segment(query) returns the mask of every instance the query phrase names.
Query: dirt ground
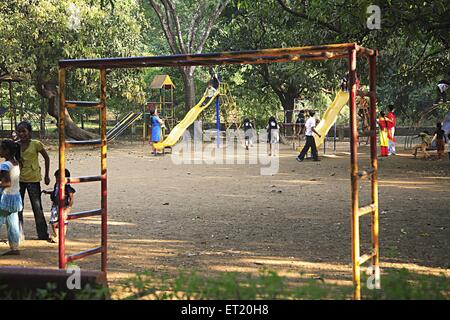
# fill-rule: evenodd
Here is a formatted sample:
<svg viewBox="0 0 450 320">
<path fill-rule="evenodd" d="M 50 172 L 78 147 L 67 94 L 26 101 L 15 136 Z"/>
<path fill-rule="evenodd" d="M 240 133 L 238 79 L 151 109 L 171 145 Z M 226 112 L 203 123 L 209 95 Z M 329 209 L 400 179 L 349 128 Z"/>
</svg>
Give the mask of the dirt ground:
<svg viewBox="0 0 450 320">
<path fill-rule="evenodd" d="M 276 271 L 293 280 L 303 277 L 322 277 L 331 282 L 351 284 L 350 181 L 348 143 L 339 144 L 336 156 L 331 152 L 318 163 L 310 161 L 295 162 L 296 153 L 288 146 L 281 146 L 279 174 L 271 176 L 260 176 L 260 165 L 178 165 L 173 163 L 170 156 L 152 157 L 147 147 L 138 142 L 110 145 L 108 150 L 109 280 L 114 281 L 147 269 L 172 273 L 182 269 L 195 269 L 204 274 L 211 274 L 220 271 L 256 272 L 265 268 Z M 401 146 L 397 156 L 380 161 L 380 247 L 382 268 L 402 268 L 431 274 L 444 273 L 450 276 L 450 193 L 450 161 L 447 156 L 443 161 L 414 160 Z M 0 256 L 0 265 L 57 268 L 57 245 L 37 240 L 33 215 L 27 198 L 25 205 L 25 240 L 20 257 Z M 69 223 L 67 246 L 71 253 L 97 246 L 99 242 L 100 230 L 99 219 L 83 219 Z M 99 153 L 92 149 L 78 149 L 67 153 L 67 165 L 73 176 L 99 175 Z M 98 208 L 100 204 L 100 183 L 74 185 L 76 192 L 73 212 Z M 362 223 L 363 253 L 370 248 L 369 217 L 363 217 Z M 96 255 L 77 263 L 84 269 L 98 269 L 100 257 Z M 369 203 L 370 183 L 365 181 L 361 185 L 361 206 Z M 53 146 L 50 150 L 52 173 L 57 167 L 57 148 Z M 360 147 L 361 164 L 368 165 L 368 147 Z M 50 201 L 44 194 L 43 203 L 47 220 L 49 219 Z M 6 243 L 0 243 L 0 252 L 8 249 Z M 6 239 L 5 227 L 0 234 L 0 239 Z"/>
</svg>

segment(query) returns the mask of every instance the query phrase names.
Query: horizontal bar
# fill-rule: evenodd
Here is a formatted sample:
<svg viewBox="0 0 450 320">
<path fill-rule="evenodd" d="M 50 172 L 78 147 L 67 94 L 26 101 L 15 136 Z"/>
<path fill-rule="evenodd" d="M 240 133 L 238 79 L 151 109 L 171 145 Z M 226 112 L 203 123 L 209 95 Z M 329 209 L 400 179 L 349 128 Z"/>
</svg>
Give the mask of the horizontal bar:
<svg viewBox="0 0 450 320">
<path fill-rule="evenodd" d="M 102 209 L 95 209 L 93 210 L 84 211 L 80 212 L 71 214 L 68 215 L 67 220 L 74 220 L 78 219 L 83 218 L 94 216 L 98 216 L 102 214 Z"/>
<path fill-rule="evenodd" d="M 67 108 L 84 107 L 99 108 L 103 107 L 103 104 L 101 102 L 83 101 L 66 101 L 66 106 Z"/>
<path fill-rule="evenodd" d="M 359 53 L 368 56 L 376 56 L 378 55 L 378 51 L 376 50 L 370 49 L 357 45 L 356 44 L 356 49 L 358 52 Z"/>
<path fill-rule="evenodd" d="M 89 182 L 94 182 L 103 180 L 101 175 L 99 176 L 90 176 L 74 177 L 66 178 L 66 183 L 69 184 L 73 184 Z"/>
<path fill-rule="evenodd" d="M 375 204 L 372 204 L 364 207 L 360 207 L 358 211 L 358 216 L 360 217 L 367 214 L 374 212 L 377 208 Z"/>
<path fill-rule="evenodd" d="M 364 179 L 374 174 L 375 171 L 372 167 L 371 169 L 360 171 L 359 170 L 357 174 L 360 179 Z"/>
<path fill-rule="evenodd" d="M 66 144 L 66 147 L 86 146 L 100 146 L 102 145 L 102 141 L 100 139 L 97 139 L 93 140 L 88 140 L 76 141 L 74 140 L 70 141 L 66 141 L 65 146 Z"/>
<path fill-rule="evenodd" d="M 342 44 L 337 44 L 314 46 L 285 48 L 244 51 L 214 53 L 192 54 L 182 54 L 166 56 L 129 57 L 125 58 L 82 59 L 64 60 L 59 60 L 59 66 L 63 68 L 68 68 L 72 67 L 79 68 L 127 68 L 177 66 L 187 66 L 224 64 L 265 63 L 269 63 L 268 59 L 283 59 L 285 62 L 291 60 L 292 55 L 304 55 L 303 59 L 316 58 L 327 59 L 326 54 L 339 54 L 345 57 L 345 53 L 350 49 L 356 49 L 358 46 L 354 43 L 346 43 Z M 359 47 L 362 53 L 367 49 Z M 324 56 L 317 56 L 318 54 Z M 259 58 L 261 61 L 257 62 Z"/>
<path fill-rule="evenodd" d="M 98 247 L 81 252 L 71 255 L 67 256 L 66 259 L 67 263 L 77 260 L 82 259 L 88 256 L 102 252 L 102 246 Z"/>
<path fill-rule="evenodd" d="M 374 257 L 376 255 L 375 252 L 372 251 L 370 254 L 365 254 L 359 257 L 358 260 L 358 264 L 361 265 L 363 264 Z"/>
<path fill-rule="evenodd" d="M 376 95 L 376 92 L 372 91 L 359 90 L 358 93 L 357 91 L 358 96 L 362 96 L 371 97 L 372 95 Z"/>
</svg>

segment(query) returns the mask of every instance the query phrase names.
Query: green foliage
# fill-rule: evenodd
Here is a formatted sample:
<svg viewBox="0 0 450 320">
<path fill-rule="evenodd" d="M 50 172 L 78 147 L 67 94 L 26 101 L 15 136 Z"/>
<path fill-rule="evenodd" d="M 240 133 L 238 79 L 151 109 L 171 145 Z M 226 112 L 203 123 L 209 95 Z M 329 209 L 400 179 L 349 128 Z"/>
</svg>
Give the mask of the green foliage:
<svg viewBox="0 0 450 320">
<path fill-rule="evenodd" d="M 450 11 L 446 0 L 430 1 L 372 1 L 368 0 L 346 1 L 269 0 L 265 1 L 233 0 L 224 10 L 206 43 L 204 51 L 213 52 L 350 42 L 357 42 L 367 47 L 379 49 L 378 72 L 378 102 L 381 109 L 392 103 L 397 107 L 400 125 L 408 125 L 432 105 L 436 92 L 436 82 L 450 77 L 450 36 L 448 18 Z M 37 120 L 43 103 L 35 89 L 43 82 L 56 84 L 57 63 L 59 59 L 138 56 L 155 54 L 163 55 L 171 52 L 159 20 L 148 0 L 10 0 L 0 2 L 0 74 L 8 72 L 23 79 L 23 83 L 14 85 L 14 104 L 23 110 L 25 117 Z M 276 64 L 266 66 L 232 66 L 219 68 L 235 95 L 242 115 L 250 117 L 262 125 L 269 116 L 282 109 L 292 109 L 295 99 L 299 98 L 321 111 L 326 105 L 326 101 L 333 99 L 340 78 L 347 70 L 347 61 L 325 61 Z M 181 70 L 173 68 L 140 70 L 116 70 L 108 73 L 108 107 L 118 118 L 131 109 L 140 109 L 149 98 L 149 82 L 158 73 L 168 73 L 176 83 L 175 97 L 179 107 L 178 118 L 183 118 L 184 82 Z M 193 44 L 187 52 L 196 53 L 195 46 L 199 44 L 216 1 L 205 1 L 202 7 L 198 1 L 174 1 L 182 32 L 179 41 Z M 78 70 L 68 74 L 67 94 L 69 99 L 90 100 L 98 97 L 98 72 L 94 70 Z M 381 8 L 381 30 L 369 30 L 366 25 L 367 7 L 377 3 Z M 203 93 L 208 77 L 207 68 L 197 68 L 194 77 L 197 99 Z M 8 89 L 3 85 L 0 89 L 0 106 L 8 106 Z M 361 82 L 367 85 L 367 66 L 359 59 Z M 189 36 L 192 18 L 196 13 L 203 15 Z M 430 114 L 430 123 L 441 118 L 442 113 Z"/>
<path fill-rule="evenodd" d="M 275 271 L 263 270 L 258 276 L 242 273 L 221 273 L 216 276 L 208 277 L 202 276 L 195 272 L 182 271 L 175 277 L 169 275 L 147 271 L 139 274 L 122 282 L 117 291 L 126 295 L 126 299 L 135 299 L 168 300 L 176 299 L 187 300 L 251 300 L 262 299 L 266 300 L 287 299 L 305 299 L 309 300 L 322 299 L 351 299 L 354 291 L 351 286 L 332 284 L 326 282 L 323 275 L 316 279 L 302 278 L 294 284 L 288 282 L 287 278 L 279 276 Z M 363 298 L 373 300 L 384 300 L 449 299 L 450 281 L 445 275 L 436 276 L 416 274 L 403 269 L 401 270 L 392 270 L 382 275 L 381 290 L 369 290 L 365 288 L 366 277 L 362 278 Z"/>
<path fill-rule="evenodd" d="M 168 300 L 178 299 L 183 300 L 252 300 L 261 299 L 265 300 L 288 299 L 316 299 L 330 297 L 329 293 L 334 292 L 335 286 L 331 285 L 325 286 L 321 283 L 315 280 L 304 280 L 300 286 L 293 288 L 288 285 L 286 278 L 280 276 L 275 272 L 263 269 L 257 277 L 250 274 L 228 273 L 221 273 L 217 276 L 213 277 L 207 277 L 201 276 L 195 272 L 182 271 L 177 277 L 173 278 L 168 275 L 158 275 L 149 271 L 138 274 L 134 277 L 123 282 L 121 286 L 128 295 L 126 299 L 145 299 Z"/>
<path fill-rule="evenodd" d="M 115 0 L 113 12 L 102 9 L 99 1 L 75 0 L 42 0 L 37 2 L 22 0 L 12 0 L 0 3 L 0 45 L 2 52 L 0 59 L 0 71 L 10 73 L 23 79 L 23 88 L 17 88 L 15 100 L 24 97 L 24 108 L 29 112 L 39 113 L 41 104 L 34 88 L 42 83 L 56 83 L 58 59 L 83 58 L 114 57 L 141 55 L 148 50 L 144 40 L 144 35 L 152 31 L 145 14 L 135 0 Z M 128 102 L 136 106 L 145 102 L 141 71 L 114 71 L 108 75 L 109 94 L 122 102 L 112 106 L 120 106 Z M 67 94 L 69 99 L 89 100 L 97 98 L 99 94 L 98 90 L 99 76 L 98 71 L 82 69 L 68 74 Z M 6 97 L 3 89 L 2 97 Z"/>
<path fill-rule="evenodd" d="M 368 290 L 363 286 L 362 294 L 364 299 L 381 300 L 391 299 L 402 300 L 445 300 L 449 299 L 450 287 L 450 281 L 444 274 L 437 276 L 433 276 L 421 274 L 415 274 L 405 269 L 399 270 L 390 270 L 387 276 L 382 276 L 381 290 Z M 362 284 L 366 281 L 364 276 Z"/>
<path fill-rule="evenodd" d="M 290 282 L 287 278 L 280 276 L 275 272 L 265 269 L 257 275 L 246 273 L 230 273 L 226 272 L 213 276 L 203 276 L 194 271 L 181 271 L 176 275 L 151 271 L 142 272 L 120 282 L 112 290 L 101 287 L 94 288 L 87 286 L 79 291 L 74 291 L 69 294 L 58 291 L 54 285 L 48 284 L 45 288 L 34 291 L 12 291 L 0 285 L 0 300 L 17 299 L 60 300 L 68 299 L 89 300 L 107 299 L 110 295 L 114 298 L 124 300 L 259 300 L 307 300 L 330 299 L 338 300 L 351 299 L 353 294 L 352 286 L 327 283 L 325 275 L 312 279 L 300 274 L 300 278 L 294 282 Z M 404 269 L 390 269 L 381 275 L 381 290 L 368 290 L 365 285 L 368 276 L 362 276 L 362 298 L 367 300 L 449 300 L 450 286 L 450 280 L 444 275 L 427 275 L 415 273 Z"/>
</svg>

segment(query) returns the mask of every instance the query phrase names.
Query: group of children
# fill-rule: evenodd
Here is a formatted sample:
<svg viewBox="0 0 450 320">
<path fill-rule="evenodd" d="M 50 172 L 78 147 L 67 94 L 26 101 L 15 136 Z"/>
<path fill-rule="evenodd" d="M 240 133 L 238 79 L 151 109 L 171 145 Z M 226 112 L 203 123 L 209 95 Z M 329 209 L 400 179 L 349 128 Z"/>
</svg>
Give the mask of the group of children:
<svg viewBox="0 0 450 320">
<path fill-rule="evenodd" d="M 420 133 L 419 136 L 421 140 L 419 144 L 415 146 L 413 155 L 416 159 L 419 150 L 423 153 L 425 159 L 430 159 L 431 157 L 428 151 L 432 146 L 434 141 L 435 143 L 438 160 L 441 160 L 445 151 L 445 145 L 448 141 L 448 154 L 450 160 L 450 132 L 447 136 L 442 127 L 442 123 L 438 122 L 435 130 L 432 136 L 430 136 L 429 132 L 426 130 Z"/>
<path fill-rule="evenodd" d="M 273 145 L 279 143 L 280 138 L 279 135 L 279 125 L 275 117 L 271 116 L 268 121 L 266 128 L 267 135 L 268 151 L 268 156 L 274 156 L 275 153 Z M 246 150 L 249 150 L 249 146 L 253 146 L 253 133 L 255 129 L 254 126 L 248 118 L 246 118 L 243 123 L 244 134 L 245 142 L 245 146 Z"/>
<path fill-rule="evenodd" d="M 396 155 L 396 146 L 395 148 L 396 140 L 395 135 L 396 121 L 396 117 L 394 113 L 394 107 L 395 106 L 391 105 L 388 107 L 389 111 L 387 116 L 384 111 L 380 111 L 380 116 L 378 120 L 379 129 L 379 140 L 381 155 L 381 157 L 386 157 L 392 155 Z"/>
<path fill-rule="evenodd" d="M 50 166 L 50 160 L 43 144 L 39 141 L 31 138 L 32 130 L 31 124 L 25 120 L 17 125 L 17 141 L 11 140 L 3 140 L 0 145 L 0 156 L 6 160 L 0 166 L 0 227 L 6 223 L 8 240 L 10 250 L 3 255 L 20 255 L 20 243 L 25 240 L 23 224 L 23 208 L 25 193 L 28 192 L 29 197 L 34 215 L 38 239 L 56 243 L 59 211 L 59 170 L 54 173 L 56 182 L 52 191 L 41 191 L 41 169 L 39 165 L 39 153 L 44 158 L 45 164 L 44 181 L 46 185 L 50 184 L 49 170 Z M 41 193 L 50 194 L 52 203 L 50 222 L 51 234 L 49 235 L 47 224 L 44 215 L 41 199 Z M 65 206 L 64 215 L 67 216 L 73 203 L 73 196 L 75 191 L 70 185 L 66 184 L 65 189 Z M 64 176 L 69 177 L 70 173 L 67 169 Z"/>
<path fill-rule="evenodd" d="M 299 132 L 305 133 L 306 140 L 306 144 L 296 159 L 300 162 L 303 161 L 310 148 L 312 152 L 313 161 L 319 161 L 317 147 L 315 143 L 314 134 L 321 136 L 315 129 L 317 122 L 315 116 L 315 111 L 309 110 L 308 112 L 310 117 L 305 122 L 299 121 Z M 269 157 L 274 155 L 274 150 L 273 145 L 279 142 L 280 138 L 279 133 L 279 125 L 275 117 L 271 116 L 268 121 L 266 128 L 267 132 L 268 153 Z M 254 127 L 250 120 L 246 118 L 243 123 L 246 150 L 248 150 L 250 145 L 252 145 Z M 304 117 L 305 112 L 303 109 L 300 113 L 299 118 Z"/>
</svg>

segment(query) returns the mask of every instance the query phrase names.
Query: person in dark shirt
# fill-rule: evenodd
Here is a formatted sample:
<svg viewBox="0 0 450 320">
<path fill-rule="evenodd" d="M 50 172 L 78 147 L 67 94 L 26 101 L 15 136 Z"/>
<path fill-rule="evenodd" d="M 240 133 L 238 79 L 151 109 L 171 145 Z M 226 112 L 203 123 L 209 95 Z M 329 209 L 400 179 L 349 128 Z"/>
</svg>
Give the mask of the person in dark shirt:
<svg viewBox="0 0 450 320">
<path fill-rule="evenodd" d="M 244 121 L 243 125 L 244 129 L 245 143 L 246 150 L 249 150 L 249 145 L 253 145 L 253 140 L 252 142 L 253 136 L 253 131 L 254 129 L 252 124 L 248 118 L 247 117 Z"/>
<path fill-rule="evenodd" d="M 436 141 L 436 144 L 438 159 L 442 159 L 445 147 L 445 141 L 446 139 L 445 132 L 442 128 L 442 123 L 438 122 L 434 133 L 433 140 Z"/>
<path fill-rule="evenodd" d="M 306 121 L 305 116 L 305 110 L 300 110 L 296 121 L 297 133 L 298 136 L 301 136 L 305 131 L 305 125 Z"/>
</svg>

